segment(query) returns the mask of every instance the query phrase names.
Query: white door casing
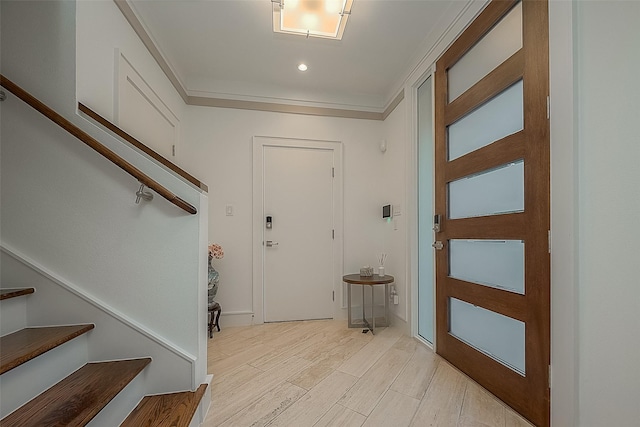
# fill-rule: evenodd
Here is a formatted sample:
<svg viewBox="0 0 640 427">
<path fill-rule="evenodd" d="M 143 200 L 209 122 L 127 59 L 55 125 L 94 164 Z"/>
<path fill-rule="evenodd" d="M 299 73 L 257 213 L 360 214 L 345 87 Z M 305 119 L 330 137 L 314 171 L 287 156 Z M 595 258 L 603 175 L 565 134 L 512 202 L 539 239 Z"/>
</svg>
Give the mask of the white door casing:
<svg viewBox="0 0 640 427">
<path fill-rule="evenodd" d="M 344 317 L 342 306 L 342 146 L 340 142 L 263 137 L 254 137 L 254 210 L 253 232 L 254 254 L 254 322 L 295 320 Z M 265 225 L 267 215 L 272 217 L 272 229 L 267 229 Z M 273 246 L 267 247 L 265 241 L 273 241 Z"/>
</svg>

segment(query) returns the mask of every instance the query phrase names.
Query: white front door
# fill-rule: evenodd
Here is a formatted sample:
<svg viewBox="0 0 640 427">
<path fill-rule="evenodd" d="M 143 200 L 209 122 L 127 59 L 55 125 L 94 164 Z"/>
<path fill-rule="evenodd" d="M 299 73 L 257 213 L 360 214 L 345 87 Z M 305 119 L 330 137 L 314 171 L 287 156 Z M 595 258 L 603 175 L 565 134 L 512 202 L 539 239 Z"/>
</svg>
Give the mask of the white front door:
<svg viewBox="0 0 640 427">
<path fill-rule="evenodd" d="M 264 322 L 333 318 L 334 309 L 334 222 L 333 183 L 334 149 L 307 146 L 286 145 L 273 145 L 263 146 L 263 256 Z"/>
</svg>

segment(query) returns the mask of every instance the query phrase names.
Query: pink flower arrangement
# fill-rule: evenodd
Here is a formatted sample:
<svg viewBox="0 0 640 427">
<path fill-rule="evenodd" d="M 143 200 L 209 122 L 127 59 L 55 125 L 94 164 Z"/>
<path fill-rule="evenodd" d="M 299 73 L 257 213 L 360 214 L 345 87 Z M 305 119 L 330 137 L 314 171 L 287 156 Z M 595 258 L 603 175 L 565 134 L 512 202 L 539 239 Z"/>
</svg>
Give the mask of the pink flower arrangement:
<svg viewBox="0 0 640 427">
<path fill-rule="evenodd" d="M 223 249 L 219 244 L 213 243 L 208 246 L 208 255 L 211 259 L 212 258 L 220 259 L 224 257 L 224 253 Z"/>
</svg>

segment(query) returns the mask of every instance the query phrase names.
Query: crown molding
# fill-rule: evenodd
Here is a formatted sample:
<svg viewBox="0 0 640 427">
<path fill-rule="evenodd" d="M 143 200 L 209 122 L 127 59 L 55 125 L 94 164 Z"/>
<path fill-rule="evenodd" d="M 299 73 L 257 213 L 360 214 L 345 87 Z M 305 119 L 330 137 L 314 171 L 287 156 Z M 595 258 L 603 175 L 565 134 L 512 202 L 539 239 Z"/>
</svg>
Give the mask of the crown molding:
<svg viewBox="0 0 640 427">
<path fill-rule="evenodd" d="M 142 23 L 138 18 L 134 11 L 126 0 L 113 0 L 116 5 L 149 52 L 174 87 L 185 103 L 187 104 L 188 96 L 184 86 L 160 51 L 155 43 Z"/>
<path fill-rule="evenodd" d="M 378 112 L 353 109 L 346 109 L 312 106 L 307 106 L 284 103 L 231 99 L 215 97 L 195 96 L 189 95 L 188 91 L 162 53 L 144 25 L 140 20 L 127 0 L 113 0 L 123 15 L 182 99 L 188 105 L 250 110 L 309 115 L 371 120 L 384 120 L 393 110 L 404 97 L 404 90 L 402 89 L 386 108 L 383 112 Z"/>
<path fill-rule="evenodd" d="M 414 85 L 416 81 L 424 78 L 425 70 L 430 69 L 440 55 L 446 48 L 462 31 L 490 2 L 490 0 L 465 0 L 452 2 L 449 8 L 443 16 L 432 29 L 428 36 L 422 42 L 417 54 L 413 59 L 405 74 L 399 78 L 390 94 L 397 93 L 403 88 Z M 395 98 L 390 104 L 391 105 L 395 102 Z"/>
<path fill-rule="evenodd" d="M 383 113 L 366 111 L 309 106 L 292 105 L 281 103 L 273 103 L 239 100 L 204 97 L 189 96 L 187 103 L 189 105 L 250 110 L 297 114 L 321 116 L 373 120 L 384 120 Z"/>
<path fill-rule="evenodd" d="M 391 114 L 404 98 L 404 89 L 402 89 L 390 103 L 382 114 L 382 120 L 384 121 Z"/>
</svg>

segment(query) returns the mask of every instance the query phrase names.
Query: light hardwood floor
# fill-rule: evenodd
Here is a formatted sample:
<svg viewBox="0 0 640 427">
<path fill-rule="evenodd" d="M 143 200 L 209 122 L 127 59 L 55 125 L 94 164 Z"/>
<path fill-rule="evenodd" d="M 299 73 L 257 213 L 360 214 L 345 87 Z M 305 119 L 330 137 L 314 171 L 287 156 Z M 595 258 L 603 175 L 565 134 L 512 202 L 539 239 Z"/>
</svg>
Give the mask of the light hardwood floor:
<svg viewBox="0 0 640 427">
<path fill-rule="evenodd" d="M 345 321 L 324 320 L 316 321 L 276 323 L 245 327 L 225 328 L 208 341 L 208 372 L 215 374 L 212 386 L 212 404 L 204 426 L 285 426 L 289 427 L 364 426 L 498 426 L 503 427 L 531 425 L 504 404 L 419 342 L 402 334 L 395 328 L 380 329 L 374 336 L 359 329 L 348 329 Z"/>
</svg>

